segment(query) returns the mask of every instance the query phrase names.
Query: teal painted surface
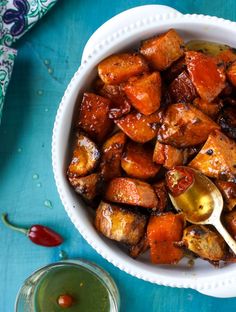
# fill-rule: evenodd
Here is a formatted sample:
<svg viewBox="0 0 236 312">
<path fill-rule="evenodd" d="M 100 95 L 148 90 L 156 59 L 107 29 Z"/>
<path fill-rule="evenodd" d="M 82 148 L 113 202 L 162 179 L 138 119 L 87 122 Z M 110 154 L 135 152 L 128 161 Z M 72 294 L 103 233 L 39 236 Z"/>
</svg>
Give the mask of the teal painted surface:
<svg viewBox="0 0 236 312">
<path fill-rule="evenodd" d="M 83 239 L 68 218 L 59 199 L 54 182 L 51 165 L 51 138 L 54 119 L 58 105 L 66 87 L 79 65 L 83 47 L 93 31 L 109 18 L 122 11 L 137 5 L 147 4 L 147 1 L 103 0 L 98 1 L 60 0 L 53 10 L 29 33 L 15 46 L 19 49 L 12 80 L 9 87 L 0 130 L 0 211 L 8 211 L 11 220 L 22 225 L 30 225 L 34 223 L 41 223 L 52 227 L 65 237 L 65 242 L 62 247 L 48 249 L 34 245 L 22 235 L 11 231 L 0 225 L 0 312 L 12 312 L 17 291 L 25 279 L 35 270 L 44 265 L 59 260 L 59 253 L 62 248 L 71 257 L 82 257 L 93 261 L 105 268 L 114 278 L 119 288 L 121 296 L 121 312 L 140 312 L 147 311 L 154 312 L 227 311 L 236 309 L 236 299 L 216 299 L 202 295 L 192 290 L 176 289 L 154 285 L 137 279 L 128 275 L 111 265 L 93 250 Z M 148 1 L 149 4 L 163 4 L 170 5 L 184 13 L 200 13 L 214 15 L 236 21 L 236 4 L 235 0 L 221 1 L 201 1 Z M 45 205 L 45 200 L 51 201 L 51 205 Z"/>
</svg>

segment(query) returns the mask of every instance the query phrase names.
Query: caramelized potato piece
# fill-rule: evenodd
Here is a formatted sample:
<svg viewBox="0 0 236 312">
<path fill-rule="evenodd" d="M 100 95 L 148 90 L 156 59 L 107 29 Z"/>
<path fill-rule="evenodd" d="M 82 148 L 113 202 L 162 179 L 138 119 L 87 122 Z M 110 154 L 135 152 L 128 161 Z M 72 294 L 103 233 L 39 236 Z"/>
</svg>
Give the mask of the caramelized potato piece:
<svg viewBox="0 0 236 312">
<path fill-rule="evenodd" d="M 193 106 L 189 104 L 174 104 L 168 107 L 165 115 L 163 123 L 159 130 L 158 135 L 158 141 L 178 147 L 185 147 L 192 146 L 203 143 L 207 138 L 210 132 L 215 129 L 219 129 L 219 126 L 212 120 L 207 116 Z"/>
<path fill-rule="evenodd" d="M 209 102 L 200 98 L 196 98 L 193 102 L 194 107 L 195 107 L 200 110 L 205 114 L 214 119 L 217 115 L 222 107 L 221 103 L 211 102 Z"/>
<path fill-rule="evenodd" d="M 173 80 L 168 89 L 172 102 L 173 103 L 189 103 L 193 101 L 197 96 L 197 93 L 195 88 L 187 72 L 183 71 L 180 75 Z"/>
<path fill-rule="evenodd" d="M 175 246 L 175 243 L 181 241 L 182 235 L 183 233 L 184 219 L 182 214 L 176 214 L 170 212 L 162 214 L 155 216 L 151 216 L 148 223 L 147 230 L 147 236 L 150 247 L 151 262 L 157 264 L 170 264 L 177 263 L 183 256 L 183 251 L 179 248 Z"/>
<path fill-rule="evenodd" d="M 139 180 L 125 177 L 126 178 L 116 178 L 111 180 L 107 187 L 105 195 L 105 199 L 112 202 L 144 207 L 145 208 L 154 208 L 157 206 L 158 202 L 156 195 L 153 189 L 149 183 L 143 182 Z"/>
<path fill-rule="evenodd" d="M 193 83 L 198 93 L 203 100 L 210 102 L 214 100 L 225 87 L 225 79 L 226 79 L 223 66 L 217 66 L 217 59 L 206 55 L 200 52 L 188 51 L 190 52 L 186 52 L 185 56 L 187 67 L 189 73 Z"/>
<path fill-rule="evenodd" d="M 224 199 L 225 207 L 228 211 L 231 211 L 235 206 L 236 208 L 236 183 L 224 181 L 218 180 L 214 182 L 215 183 L 221 192 Z"/>
<path fill-rule="evenodd" d="M 150 178 L 155 177 L 158 172 L 160 168 L 161 167 L 157 165 L 153 162 L 152 158 L 153 150 L 150 146 L 146 146 L 133 142 L 131 142 L 127 144 L 127 145 L 121 160 L 121 165 L 123 169 L 127 174 L 128 176 L 140 179 L 146 179 Z"/>
<path fill-rule="evenodd" d="M 235 241 L 236 239 L 236 212 L 235 210 L 230 212 L 229 212 L 223 215 L 222 220 L 223 218 L 223 222 L 226 228 L 232 236 L 234 239 Z"/>
<path fill-rule="evenodd" d="M 180 58 L 184 53 L 184 43 L 182 39 L 174 29 L 170 29 L 169 31 L 160 35 L 146 40 L 141 43 L 140 51 L 151 64 L 154 69 L 160 70 L 164 70 L 168 68 L 172 63 Z"/>
<path fill-rule="evenodd" d="M 163 212 L 165 209 L 167 205 L 168 199 L 168 195 L 165 183 L 165 181 L 161 181 L 152 185 L 153 188 L 156 194 L 158 201 L 158 203 L 156 211 L 161 212 Z"/>
<path fill-rule="evenodd" d="M 115 54 L 108 57 L 99 63 L 98 68 L 98 74 L 99 76 L 105 84 L 118 84 L 126 80 L 131 77 L 148 71 L 148 66 L 145 60 L 142 55 L 135 53 L 122 53 L 118 54 Z"/>
<path fill-rule="evenodd" d="M 68 176 L 71 177 L 79 177 L 87 175 L 92 171 L 94 170 L 97 164 L 100 157 L 100 153 L 96 145 L 89 138 L 84 135 L 80 133 L 77 136 L 76 145 L 74 151 L 73 149 L 73 154 L 71 162 L 68 169 Z"/>
<path fill-rule="evenodd" d="M 232 85 L 236 87 L 236 61 L 232 63 L 227 70 L 227 77 L 232 84 Z"/>
<path fill-rule="evenodd" d="M 80 195 L 88 202 L 92 202 L 95 197 L 100 193 L 101 187 L 101 179 L 99 174 L 98 173 L 94 173 L 84 177 L 68 177 L 70 183 L 74 188 L 76 192 Z"/>
<path fill-rule="evenodd" d="M 196 169 L 201 171 L 204 174 L 210 177 L 229 181 L 234 182 L 236 181 L 236 143 L 232 140 L 231 140 L 221 132 L 215 129 L 209 136 L 206 142 L 195 158 L 189 163 L 189 166 Z"/>
<path fill-rule="evenodd" d="M 149 115 L 153 113 L 159 109 L 161 100 L 161 78 L 159 72 L 154 72 L 150 74 L 145 74 L 139 77 L 132 78 L 124 85 L 124 90 L 132 105 L 141 113 L 145 115 Z"/>
<path fill-rule="evenodd" d="M 153 160 L 155 163 L 163 165 L 165 162 L 165 148 L 166 144 L 160 143 L 157 139 L 155 146 L 153 154 Z M 175 149 L 174 146 L 173 149 Z M 177 148 L 176 150 L 178 150 Z"/>
<path fill-rule="evenodd" d="M 117 85 L 105 84 L 99 79 L 95 81 L 95 89 L 98 94 L 111 100 L 111 103 L 109 113 L 109 118 L 113 119 L 115 118 L 119 118 L 124 115 L 130 112 L 131 106 L 123 90 L 122 84 Z"/>
<path fill-rule="evenodd" d="M 230 107 L 225 107 L 222 111 L 218 119 L 218 122 L 221 127 L 222 131 L 226 133 L 228 137 L 235 139 L 236 139 L 236 107 L 232 107 L 234 106 Z"/>
<path fill-rule="evenodd" d="M 100 171 L 104 181 L 107 181 L 115 177 L 117 177 L 121 176 L 121 159 L 122 153 L 126 140 L 126 136 L 123 132 L 119 131 L 110 137 L 104 144 L 102 150 L 102 156 L 100 166 Z"/>
<path fill-rule="evenodd" d="M 143 215 L 135 213 L 131 211 L 125 210 L 118 206 L 107 203 L 102 201 L 96 211 L 95 224 L 96 229 L 100 232 L 105 236 L 113 240 L 131 245 L 135 245 L 141 240 L 145 233 L 145 229 L 147 221 L 147 217 Z"/>
<path fill-rule="evenodd" d="M 188 156 L 186 152 L 186 150 L 176 148 L 170 145 L 161 143 L 157 141 L 155 147 L 153 157 L 153 161 L 164 166 L 165 168 L 170 169 L 174 167 L 179 165 L 183 165 L 186 161 Z"/>
<path fill-rule="evenodd" d="M 138 243 L 130 247 L 129 254 L 131 257 L 135 259 L 142 254 L 146 252 L 149 248 L 149 243 L 146 234 L 145 234 Z"/>
<path fill-rule="evenodd" d="M 147 142 L 151 140 L 156 136 L 158 129 L 158 124 L 159 124 L 161 120 L 161 116 L 159 112 L 154 113 L 148 116 L 143 115 L 140 113 L 134 111 L 120 118 L 115 120 L 116 125 L 129 137 L 134 141 L 141 143 L 143 143 Z"/>
<path fill-rule="evenodd" d="M 199 225 L 192 225 L 185 228 L 183 238 L 184 245 L 190 250 L 196 254 L 200 257 L 211 261 L 215 261 L 224 260 L 226 253 L 227 247 L 226 249 L 226 244 L 224 240 L 217 232 L 210 230 L 207 226 Z"/>
<path fill-rule="evenodd" d="M 110 100 L 100 96 L 93 93 L 84 93 L 80 109 L 79 115 L 78 126 L 82 129 L 93 139 L 100 144 L 112 129 L 113 124 L 108 115 L 110 108 L 111 104 Z"/>
</svg>

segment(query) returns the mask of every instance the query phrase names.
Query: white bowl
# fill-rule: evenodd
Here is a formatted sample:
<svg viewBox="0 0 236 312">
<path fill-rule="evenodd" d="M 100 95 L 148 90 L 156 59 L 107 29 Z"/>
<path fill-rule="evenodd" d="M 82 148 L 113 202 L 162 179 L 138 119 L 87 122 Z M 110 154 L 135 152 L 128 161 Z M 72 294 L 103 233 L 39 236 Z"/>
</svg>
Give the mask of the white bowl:
<svg viewBox="0 0 236 312">
<path fill-rule="evenodd" d="M 54 126 L 52 144 L 52 157 L 54 174 L 57 187 L 61 200 L 71 220 L 82 235 L 93 248 L 107 260 L 122 270 L 141 279 L 162 285 L 174 287 L 191 288 L 208 295 L 219 297 L 231 297 L 236 296 L 236 264 L 228 265 L 220 269 L 216 269 L 205 261 L 198 259 L 192 268 L 188 267 L 186 259 L 176 266 L 159 266 L 151 264 L 147 255 L 135 260 L 131 258 L 113 242 L 101 236 L 93 227 L 93 215 L 70 186 L 66 177 L 66 169 L 69 161 L 68 154 L 73 115 L 76 103 L 77 96 L 81 97 L 83 92 L 88 89 L 89 85 L 96 75 L 96 66 L 101 60 L 115 52 L 126 50 L 139 45 L 140 41 L 153 35 L 164 32 L 171 28 L 175 28 L 186 41 L 192 39 L 200 39 L 224 43 L 236 48 L 236 23 L 226 20 L 214 17 L 199 15 L 184 15 L 169 7 L 154 5 L 148 5 L 126 11 L 113 18 L 98 29 L 88 42 L 85 48 L 81 65 L 68 86 L 63 97 L 58 110 Z"/>
</svg>

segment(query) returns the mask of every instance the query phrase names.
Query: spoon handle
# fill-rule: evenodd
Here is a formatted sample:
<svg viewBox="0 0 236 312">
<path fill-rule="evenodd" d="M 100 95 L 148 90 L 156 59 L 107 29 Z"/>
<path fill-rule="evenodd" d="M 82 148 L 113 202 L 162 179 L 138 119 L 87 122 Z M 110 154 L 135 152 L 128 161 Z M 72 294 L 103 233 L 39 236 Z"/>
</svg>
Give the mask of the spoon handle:
<svg viewBox="0 0 236 312">
<path fill-rule="evenodd" d="M 222 224 L 220 220 L 217 220 L 212 223 L 224 239 L 225 241 L 234 253 L 235 255 L 236 253 L 236 242 L 228 232 Z"/>
</svg>

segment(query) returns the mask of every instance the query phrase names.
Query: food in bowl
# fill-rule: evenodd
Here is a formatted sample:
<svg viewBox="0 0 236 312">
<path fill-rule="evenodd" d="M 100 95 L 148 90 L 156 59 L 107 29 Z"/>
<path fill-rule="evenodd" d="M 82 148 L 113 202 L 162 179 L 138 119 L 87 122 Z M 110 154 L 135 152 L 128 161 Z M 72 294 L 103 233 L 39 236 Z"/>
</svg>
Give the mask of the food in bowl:
<svg viewBox="0 0 236 312">
<path fill-rule="evenodd" d="M 94 224 L 98 231 L 108 238 L 128 246 L 130 255 L 135 258 L 150 248 L 151 262 L 158 264 L 175 264 L 185 255 L 190 254 L 217 264 L 220 260 L 234 261 L 235 257 L 230 251 L 219 233 L 213 227 L 190 224 L 186 222 L 183 214 L 176 213 L 169 200 L 165 174 L 168 170 L 184 165 L 199 170 L 214 181 L 224 196 L 224 208 L 223 217 L 225 225 L 232 236 L 236 237 L 236 212 L 234 208 L 236 204 L 236 159 L 235 126 L 236 116 L 235 99 L 236 53 L 228 46 L 219 46 L 216 53 L 216 44 L 206 50 L 207 43 L 200 43 L 201 51 L 197 48 L 191 48 L 193 42 L 185 45 L 178 33 L 172 29 L 165 33 L 143 41 L 138 52 L 127 51 L 109 56 L 98 64 L 98 76 L 92 87 L 88 86 L 89 91 L 84 93 L 75 124 L 75 143 L 71 147 L 72 157 L 67 172 L 68 180 L 85 202 L 96 209 Z"/>
</svg>

